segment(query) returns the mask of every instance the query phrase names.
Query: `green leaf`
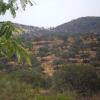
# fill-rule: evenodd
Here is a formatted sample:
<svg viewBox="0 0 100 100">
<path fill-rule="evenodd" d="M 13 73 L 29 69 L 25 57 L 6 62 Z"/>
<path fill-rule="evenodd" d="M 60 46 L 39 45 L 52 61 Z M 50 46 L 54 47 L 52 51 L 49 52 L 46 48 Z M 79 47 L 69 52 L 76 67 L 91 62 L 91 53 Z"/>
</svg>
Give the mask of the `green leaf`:
<svg viewBox="0 0 100 100">
<path fill-rule="evenodd" d="M 16 29 L 13 24 L 10 22 L 5 22 L 2 26 L 0 30 L 0 54 L 6 56 L 4 57 L 10 58 L 14 55 L 16 55 L 18 60 L 18 63 L 23 63 L 24 60 L 27 64 L 31 65 L 30 56 L 30 54 L 28 50 L 26 49 L 17 41 L 12 33 L 17 31 L 17 27 Z"/>
</svg>

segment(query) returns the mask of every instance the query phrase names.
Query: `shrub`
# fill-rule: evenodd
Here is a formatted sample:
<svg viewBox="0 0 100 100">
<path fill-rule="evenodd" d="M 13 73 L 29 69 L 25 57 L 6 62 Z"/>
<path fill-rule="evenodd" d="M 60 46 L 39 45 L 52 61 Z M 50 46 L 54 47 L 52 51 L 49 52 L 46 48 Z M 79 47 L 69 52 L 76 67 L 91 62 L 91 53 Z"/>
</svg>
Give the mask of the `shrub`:
<svg viewBox="0 0 100 100">
<path fill-rule="evenodd" d="M 44 46 L 39 48 L 38 51 L 39 51 L 38 55 L 42 57 L 50 55 L 49 54 L 49 46 L 47 45 Z"/>
<path fill-rule="evenodd" d="M 99 88 L 99 83 L 100 83 L 98 78 L 96 74 L 95 68 L 93 66 L 80 64 L 76 65 L 78 64 L 74 65 L 76 64 L 72 65 L 67 65 L 65 66 L 54 74 L 53 81 L 53 88 L 58 91 L 62 92 L 67 90 L 68 89 L 77 91 L 77 92 L 82 94 L 84 95 L 89 93 L 90 94 L 94 93 L 95 91 L 96 93 Z"/>
<path fill-rule="evenodd" d="M 5 76 L 0 77 L 0 100 L 34 100 L 32 99 L 34 95 L 32 90 L 32 86 L 27 84 L 24 82 L 19 82 L 18 80 L 14 80 L 9 77 L 8 75 L 3 75 Z"/>
<path fill-rule="evenodd" d="M 19 69 L 21 70 L 17 70 L 10 73 L 11 77 L 14 79 L 16 79 L 22 82 L 24 82 L 28 84 L 31 84 L 33 87 L 34 88 L 42 87 L 41 86 L 44 81 L 44 77 L 43 79 L 42 74 L 32 70 L 28 70 L 22 69 L 23 70 Z"/>
</svg>

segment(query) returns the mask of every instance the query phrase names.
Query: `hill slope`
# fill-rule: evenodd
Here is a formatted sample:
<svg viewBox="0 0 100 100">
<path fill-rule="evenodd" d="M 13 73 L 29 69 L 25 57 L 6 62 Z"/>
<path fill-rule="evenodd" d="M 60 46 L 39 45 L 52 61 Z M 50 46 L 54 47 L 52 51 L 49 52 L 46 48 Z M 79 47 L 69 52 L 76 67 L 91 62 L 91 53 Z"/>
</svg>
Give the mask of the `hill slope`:
<svg viewBox="0 0 100 100">
<path fill-rule="evenodd" d="M 93 33 L 91 32 L 96 33 L 100 33 L 100 17 L 82 17 L 80 18 L 79 18 L 75 20 L 73 20 L 67 23 L 57 26 L 55 29 L 56 32 L 60 32 L 75 33 L 88 33 L 86 32 Z"/>
<path fill-rule="evenodd" d="M 63 35 L 63 33 L 66 35 L 70 34 L 81 33 L 99 33 L 100 35 L 100 17 L 83 17 L 76 19 L 64 24 L 58 26 L 52 29 L 47 29 L 38 27 L 25 25 L 13 23 L 16 24 L 14 25 L 24 30 L 21 34 L 23 34 L 21 35 L 25 37 L 23 38 L 27 38 L 30 39 L 34 37 L 39 37 L 43 36 L 44 38 L 44 36 L 49 37 L 51 35 Z M 2 24 L 2 22 L 0 22 L 0 27 Z"/>
</svg>

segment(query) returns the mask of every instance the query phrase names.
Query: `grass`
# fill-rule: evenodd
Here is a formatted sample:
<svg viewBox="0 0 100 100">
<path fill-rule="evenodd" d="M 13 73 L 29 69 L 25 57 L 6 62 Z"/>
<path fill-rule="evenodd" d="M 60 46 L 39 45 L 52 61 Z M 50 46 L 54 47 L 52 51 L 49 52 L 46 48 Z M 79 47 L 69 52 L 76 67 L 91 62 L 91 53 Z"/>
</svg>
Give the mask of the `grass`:
<svg viewBox="0 0 100 100">
<path fill-rule="evenodd" d="M 36 95 L 33 100 L 74 100 L 74 98 L 70 96 L 59 95 L 53 96 L 48 96 Z"/>
</svg>

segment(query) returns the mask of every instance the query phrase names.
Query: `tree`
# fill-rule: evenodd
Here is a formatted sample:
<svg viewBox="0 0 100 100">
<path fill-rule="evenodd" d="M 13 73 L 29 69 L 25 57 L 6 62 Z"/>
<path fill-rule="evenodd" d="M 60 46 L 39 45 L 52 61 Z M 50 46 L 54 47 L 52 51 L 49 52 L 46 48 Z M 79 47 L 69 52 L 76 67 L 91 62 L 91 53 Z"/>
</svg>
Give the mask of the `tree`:
<svg viewBox="0 0 100 100">
<path fill-rule="evenodd" d="M 2 55 L 8 58 L 9 56 L 9 58 L 13 56 L 15 54 L 16 54 L 18 61 L 20 64 L 23 60 L 24 58 L 28 64 L 32 64 L 30 63 L 30 59 L 29 52 L 20 44 L 18 42 L 15 38 L 13 34 L 13 33 L 18 32 L 18 28 L 17 30 L 16 27 L 9 21 L 7 22 L 2 23 L 2 25 L 0 29 L 0 55 Z M 5 2 L 4 0 L 0 0 L 0 15 L 4 15 L 5 14 L 7 10 L 11 10 L 10 11 L 13 17 L 16 17 L 16 12 L 19 8 L 18 2 L 20 1 L 18 0 L 8 0 Z M 33 5 L 31 1 L 29 0 L 20 0 L 21 7 L 22 7 L 24 11 L 26 6 L 28 4 L 30 4 L 31 6 Z"/>
<path fill-rule="evenodd" d="M 78 64 L 74 65 L 76 64 L 72 65 L 74 64 L 71 65 L 67 65 L 63 67 L 61 67 L 63 68 L 55 72 L 53 80 L 53 85 L 54 89 L 53 87 L 54 90 L 64 92 L 68 90 L 68 89 L 77 91 L 79 93 L 84 94 L 82 95 L 91 94 L 95 92 L 100 89 L 99 87 L 98 89 L 100 82 L 99 84 L 99 79 L 97 75 L 94 67 L 90 65 L 86 64 L 88 65 L 85 64 L 81 65 L 82 64 L 76 65 Z"/>
<path fill-rule="evenodd" d="M 8 2 L 4 2 L 6 1 L 4 0 L 0 0 L 0 15 L 3 14 L 4 15 L 5 14 L 7 10 L 11 10 L 10 11 L 14 18 L 16 15 L 16 11 L 21 7 L 18 5 L 19 1 L 20 1 L 21 6 L 23 9 L 24 11 L 25 9 L 27 4 L 30 4 L 32 7 L 33 3 L 30 1 L 32 0 L 6 0 Z"/>
</svg>

